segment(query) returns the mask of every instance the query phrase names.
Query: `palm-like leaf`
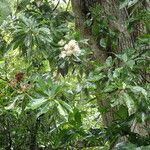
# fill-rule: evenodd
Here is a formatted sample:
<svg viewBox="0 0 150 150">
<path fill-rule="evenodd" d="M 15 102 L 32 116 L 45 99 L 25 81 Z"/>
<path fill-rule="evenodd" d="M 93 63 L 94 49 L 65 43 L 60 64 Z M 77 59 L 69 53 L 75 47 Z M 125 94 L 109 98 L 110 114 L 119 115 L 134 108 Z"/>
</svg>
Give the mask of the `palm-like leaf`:
<svg viewBox="0 0 150 150">
<path fill-rule="evenodd" d="M 13 24 L 12 31 L 12 39 L 10 43 L 9 44 L 9 49 L 14 49 L 19 48 L 19 49 L 23 55 L 30 56 L 32 56 L 33 52 L 35 53 L 38 52 L 42 52 L 42 54 L 51 41 L 51 38 L 49 29 L 47 27 L 43 26 L 35 21 L 33 18 L 28 18 L 24 16 L 22 16 Z M 41 50 L 43 51 L 40 51 Z"/>
</svg>

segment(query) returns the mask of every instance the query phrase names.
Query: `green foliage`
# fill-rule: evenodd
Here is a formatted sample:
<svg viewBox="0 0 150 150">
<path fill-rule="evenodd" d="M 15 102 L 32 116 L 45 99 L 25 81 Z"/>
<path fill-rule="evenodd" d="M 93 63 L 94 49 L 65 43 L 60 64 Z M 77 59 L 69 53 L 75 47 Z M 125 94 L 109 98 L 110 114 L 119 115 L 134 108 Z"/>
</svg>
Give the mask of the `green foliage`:
<svg viewBox="0 0 150 150">
<path fill-rule="evenodd" d="M 52 1 L 44 0 L 39 1 L 35 0 L 30 1 L 26 0 L 20 1 L 0 1 L 0 25 L 0 29 L 1 33 L 0 38 L 0 117 L 0 149 L 29 150 L 40 149 L 92 149 L 90 150 L 99 149 L 108 150 L 113 148 L 117 150 L 126 149 L 149 149 L 150 142 L 150 129 L 147 125 L 150 119 L 149 115 L 150 111 L 150 104 L 149 100 L 150 96 L 149 76 L 150 70 L 149 44 L 150 40 L 149 29 L 150 27 L 149 22 L 150 16 L 149 11 L 145 9 L 139 10 L 138 8 L 142 5 L 140 1 L 136 0 L 132 1 L 126 0 L 122 0 L 120 4 L 120 9 L 129 9 L 130 13 L 126 23 L 128 29 L 131 34 L 134 34 L 134 28 L 137 22 L 142 22 L 145 26 L 146 32 L 138 35 L 134 42 L 134 47 L 122 50 L 120 53 L 115 52 L 118 43 L 118 38 L 122 33 L 116 28 L 109 28 L 109 21 L 116 21 L 117 18 L 111 15 L 105 17 L 103 8 L 98 4 L 91 8 L 86 20 L 85 25 L 91 29 L 93 38 L 97 40 L 98 45 L 106 52 L 108 49 L 109 56 L 104 64 L 100 64 L 94 57 L 87 40 L 82 40 L 79 34 L 74 28 L 72 12 L 68 10 L 69 6 L 65 0 L 63 6 L 55 4 Z M 110 126 L 106 128 L 102 122 L 102 115 L 106 114 L 110 109 L 114 109 L 114 120 Z M 61 58 L 61 52 L 68 48 L 68 42 L 74 39 L 76 40 L 71 48 L 73 49 L 79 45 L 80 54 L 72 53 Z M 133 128 L 138 124 L 142 124 L 143 129 L 147 136 L 145 136 L 135 133 Z M 106 108 L 98 104 L 103 100 L 108 100 L 108 105 Z M 120 143 L 121 137 L 126 137 L 127 142 Z"/>
</svg>

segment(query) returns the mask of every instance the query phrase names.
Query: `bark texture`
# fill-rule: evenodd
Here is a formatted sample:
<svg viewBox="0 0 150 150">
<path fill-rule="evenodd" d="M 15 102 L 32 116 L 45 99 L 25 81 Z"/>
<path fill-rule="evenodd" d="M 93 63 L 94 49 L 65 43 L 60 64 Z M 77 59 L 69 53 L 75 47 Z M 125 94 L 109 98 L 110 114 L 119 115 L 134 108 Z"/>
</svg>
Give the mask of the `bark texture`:
<svg viewBox="0 0 150 150">
<path fill-rule="evenodd" d="M 134 48 L 134 43 L 137 36 L 141 35 L 146 32 L 145 26 L 144 26 L 143 22 L 138 22 L 135 27 L 135 32 L 132 34 L 128 32 L 126 24 L 126 21 L 130 14 L 130 13 L 126 8 L 120 9 L 119 8 L 119 1 L 117 0 L 71 0 L 72 4 L 73 12 L 74 10 L 76 28 L 81 34 L 83 38 L 88 38 L 91 46 L 91 48 L 94 52 L 94 56 L 96 60 L 97 60 L 101 63 L 104 63 L 110 52 L 113 52 L 118 53 L 125 49 L 132 48 Z M 117 30 L 119 31 L 118 44 L 117 48 L 108 52 L 107 50 L 100 47 L 98 42 L 96 41 L 99 41 L 101 37 L 96 38 L 92 35 L 91 28 L 86 26 L 85 24 L 86 18 L 87 20 L 87 15 L 90 9 L 90 7 L 92 7 L 96 4 L 100 4 L 103 8 L 104 11 L 102 15 L 107 18 L 111 17 L 109 16 L 114 16 L 115 20 L 111 19 L 109 19 L 109 27 L 113 32 L 113 30 Z M 99 106 L 102 107 L 106 108 L 110 108 L 108 112 L 102 115 L 103 122 L 106 127 L 110 126 L 114 118 L 114 112 L 115 110 L 109 107 L 110 103 L 109 100 L 103 99 L 102 95 L 99 93 L 100 94 L 96 95 L 98 103 Z M 134 125 L 136 124 L 136 127 L 134 127 L 134 131 L 141 135 L 146 135 L 145 131 L 143 131 L 143 125 L 141 125 L 135 123 Z M 145 8 L 150 9 L 150 0 L 146 0 L 142 2 L 142 7 L 147 7 Z"/>
<path fill-rule="evenodd" d="M 103 63 L 106 59 L 107 58 L 107 54 L 104 50 L 99 47 L 96 41 L 97 41 L 93 36 L 91 32 L 91 29 L 86 26 L 85 23 L 85 22 L 87 18 L 87 14 L 89 11 L 90 7 L 95 6 L 93 5 L 99 2 L 99 0 L 73 0 L 71 1 L 72 3 L 72 7 L 74 12 L 75 18 L 75 22 L 76 28 L 81 34 L 83 38 L 89 39 L 90 45 L 91 45 L 91 49 L 94 51 L 94 55 L 97 59 Z"/>
<path fill-rule="evenodd" d="M 92 34 L 91 29 L 85 26 L 85 22 L 87 18 L 87 14 L 89 11 L 90 7 L 94 6 L 95 4 L 99 4 L 103 7 L 104 11 L 104 14 L 102 14 L 106 17 L 113 16 L 115 17 L 115 21 L 113 20 L 109 20 L 109 28 L 112 30 L 118 30 L 120 33 L 120 35 L 118 39 L 118 47 L 115 52 L 119 52 L 123 49 L 129 48 L 133 47 L 133 44 L 132 39 L 130 35 L 127 30 L 127 28 L 125 24 L 125 21 L 128 16 L 128 14 L 126 10 L 125 9 L 121 10 L 119 8 L 119 3 L 115 0 L 72 0 L 72 7 L 74 12 L 75 18 L 76 29 L 82 34 L 83 38 L 88 38 L 90 42 L 91 48 L 94 52 L 94 56 L 100 63 L 104 63 L 106 59 L 109 55 L 107 50 L 100 47 L 97 41 L 101 40 L 99 39 L 95 39 L 95 38 Z M 113 110 L 110 109 L 106 114 L 102 115 L 103 121 L 105 126 L 110 126 L 114 117 L 113 118 L 114 113 Z M 101 96 L 97 96 L 98 104 L 102 107 L 107 108 L 109 105 L 109 101 L 105 99 L 102 99 Z"/>
</svg>

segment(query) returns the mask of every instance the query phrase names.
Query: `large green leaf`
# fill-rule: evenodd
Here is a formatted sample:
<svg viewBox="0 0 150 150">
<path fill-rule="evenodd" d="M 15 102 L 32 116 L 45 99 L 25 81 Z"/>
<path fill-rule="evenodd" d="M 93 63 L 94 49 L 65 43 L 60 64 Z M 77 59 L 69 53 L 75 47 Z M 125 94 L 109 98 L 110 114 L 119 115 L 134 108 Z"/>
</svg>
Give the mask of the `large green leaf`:
<svg viewBox="0 0 150 150">
<path fill-rule="evenodd" d="M 130 89 L 136 94 L 140 93 L 144 95 L 142 96 L 145 96 L 146 99 L 147 95 L 147 92 L 143 87 L 139 86 L 131 86 Z"/>
<path fill-rule="evenodd" d="M 134 101 L 131 96 L 127 93 L 123 93 L 123 98 L 126 105 L 128 109 L 128 111 L 130 115 L 136 112 L 136 106 Z"/>
<path fill-rule="evenodd" d="M 46 103 L 46 102 L 49 100 L 43 97 L 41 98 L 35 99 L 31 99 L 31 100 L 27 106 L 26 109 L 32 109 L 33 110 L 38 108 L 42 105 Z"/>
</svg>

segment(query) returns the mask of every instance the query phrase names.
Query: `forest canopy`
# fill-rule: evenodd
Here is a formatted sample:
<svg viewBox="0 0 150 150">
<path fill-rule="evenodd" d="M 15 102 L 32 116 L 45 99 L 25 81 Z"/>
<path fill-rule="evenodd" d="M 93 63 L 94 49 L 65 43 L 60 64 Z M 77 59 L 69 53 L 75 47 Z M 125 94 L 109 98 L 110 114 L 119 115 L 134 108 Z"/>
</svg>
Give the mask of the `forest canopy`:
<svg viewBox="0 0 150 150">
<path fill-rule="evenodd" d="M 150 149 L 150 0 L 0 0 L 0 150 L 113 150 L 146 150 Z"/>
</svg>

